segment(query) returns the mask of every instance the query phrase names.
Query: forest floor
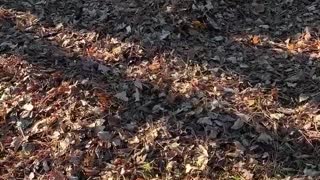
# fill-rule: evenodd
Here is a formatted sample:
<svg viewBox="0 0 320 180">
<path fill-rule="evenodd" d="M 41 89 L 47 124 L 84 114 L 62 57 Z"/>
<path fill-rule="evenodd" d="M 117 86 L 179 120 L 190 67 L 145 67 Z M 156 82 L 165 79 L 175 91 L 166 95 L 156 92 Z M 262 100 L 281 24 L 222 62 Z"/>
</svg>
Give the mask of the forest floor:
<svg viewBox="0 0 320 180">
<path fill-rule="evenodd" d="M 314 179 L 320 177 L 320 113 L 319 109 L 320 99 L 320 2 L 310 0 L 259 0 L 255 2 L 246 0 L 223 0 L 219 1 L 201 0 L 67 0 L 0 0 L 0 179 L 130 179 L 134 180 L 153 179 Z"/>
</svg>

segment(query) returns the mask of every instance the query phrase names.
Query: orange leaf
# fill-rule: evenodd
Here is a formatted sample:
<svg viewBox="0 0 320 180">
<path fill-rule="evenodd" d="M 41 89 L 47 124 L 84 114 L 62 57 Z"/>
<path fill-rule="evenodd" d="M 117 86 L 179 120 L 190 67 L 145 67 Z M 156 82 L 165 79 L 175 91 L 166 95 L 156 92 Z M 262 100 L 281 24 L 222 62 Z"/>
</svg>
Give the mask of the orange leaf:
<svg viewBox="0 0 320 180">
<path fill-rule="evenodd" d="M 96 52 L 97 48 L 95 47 L 91 47 L 93 46 L 86 48 L 86 51 L 87 55 L 91 56 Z"/>
<path fill-rule="evenodd" d="M 291 43 L 288 43 L 287 46 L 288 50 L 294 50 L 295 48 L 295 44 Z"/>
<path fill-rule="evenodd" d="M 155 61 L 147 67 L 149 68 L 149 69 L 153 71 L 153 70 L 157 70 L 160 69 L 161 66 L 159 62 Z"/>
<path fill-rule="evenodd" d="M 259 36 L 255 35 L 254 35 L 251 40 L 251 41 L 253 45 L 257 45 L 257 44 L 261 43 L 261 40 Z"/>
</svg>

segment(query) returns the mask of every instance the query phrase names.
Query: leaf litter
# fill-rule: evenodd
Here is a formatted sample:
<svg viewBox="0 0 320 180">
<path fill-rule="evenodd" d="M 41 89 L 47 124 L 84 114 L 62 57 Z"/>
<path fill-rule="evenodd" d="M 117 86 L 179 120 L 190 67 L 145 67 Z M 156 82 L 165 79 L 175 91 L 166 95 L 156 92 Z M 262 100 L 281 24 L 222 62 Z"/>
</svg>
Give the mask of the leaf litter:
<svg viewBox="0 0 320 180">
<path fill-rule="evenodd" d="M 319 38 L 318 22 L 320 4 L 316 1 L 197 1 L 143 1 L 84 1 L 80 0 L 62 1 L 15 1 L 3 0 L 0 4 L 0 172 L 4 179 L 16 178 L 45 179 L 169 179 L 227 179 L 316 178 L 319 174 L 319 97 Z"/>
</svg>

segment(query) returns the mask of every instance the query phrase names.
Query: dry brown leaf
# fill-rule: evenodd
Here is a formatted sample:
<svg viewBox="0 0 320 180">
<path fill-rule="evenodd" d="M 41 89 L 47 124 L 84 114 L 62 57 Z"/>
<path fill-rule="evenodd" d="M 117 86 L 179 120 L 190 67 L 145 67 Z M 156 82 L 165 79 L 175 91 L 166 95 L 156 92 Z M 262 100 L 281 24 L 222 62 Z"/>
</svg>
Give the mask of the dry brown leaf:
<svg viewBox="0 0 320 180">
<path fill-rule="evenodd" d="M 157 61 L 153 61 L 152 64 L 149 65 L 148 68 L 153 71 L 155 70 L 159 70 L 161 66 L 159 62 Z"/>
<path fill-rule="evenodd" d="M 98 100 L 100 108 L 102 108 L 102 110 L 104 110 L 108 107 L 109 103 L 109 98 L 105 92 L 95 92 L 95 94 L 98 98 Z"/>
<path fill-rule="evenodd" d="M 320 123 L 320 115 L 315 115 L 317 116 L 313 116 L 315 117 L 313 118 L 316 123 Z"/>
<path fill-rule="evenodd" d="M 247 102 L 249 106 L 254 106 L 256 103 L 257 102 L 253 99 L 248 99 Z"/>
<path fill-rule="evenodd" d="M 202 30 L 207 28 L 207 25 L 206 24 L 201 22 L 197 20 L 195 20 L 191 22 L 192 26 L 196 29 Z"/>
<path fill-rule="evenodd" d="M 241 169 L 242 175 L 245 179 L 249 180 L 253 179 L 254 176 L 255 175 L 248 170 L 246 169 Z"/>
<path fill-rule="evenodd" d="M 253 45 L 257 45 L 261 43 L 261 41 L 260 36 L 254 35 L 251 40 L 251 41 Z"/>
<path fill-rule="evenodd" d="M 22 108 L 23 109 L 27 111 L 32 111 L 34 107 L 31 103 L 30 103 L 23 105 Z"/>
<path fill-rule="evenodd" d="M 279 120 L 280 119 L 285 116 L 284 115 L 283 113 L 272 113 L 274 114 L 270 114 L 270 117 L 273 119 Z"/>
<path fill-rule="evenodd" d="M 200 155 L 197 157 L 197 161 L 196 164 L 199 170 L 203 171 L 207 166 L 208 160 L 209 162 L 209 157 L 207 149 L 204 146 L 200 145 L 199 144 L 198 151 Z"/>
<path fill-rule="evenodd" d="M 21 145 L 23 141 L 23 138 L 19 137 L 14 137 L 10 145 L 10 147 L 13 147 L 15 152 L 16 151 L 17 151 Z"/>
<path fill-rule="evenodd" d="M 64 139 L 59 141 L 59 149 L 60 155 L 64 154 L 68 149 L 72 140 L 68 137 L 67 137 Z"/>
<path fill-rule="evenodd" d="M 197 168 L 189 164 L 186 164 L 185 167 L 185 173 L 187 173 L 187 174 L 191 172 L 193 169 L 197 169 Z"/>
<path fill-rule="evenodd" d="M 117 55 L 121 54 L 122 50 L 122 48 L 123 47 L 120 46 L 116 47 L 112 49 L 112 53 L 113 55 Z"/>
<path fill-rule="evenodd" d="M 136 136 L 135 136 L 127 141 L 129 142 L 127 143 L 132 144 L 136 144 L 140 143 L 140 141 L 138 137 Z"/>
</svg>

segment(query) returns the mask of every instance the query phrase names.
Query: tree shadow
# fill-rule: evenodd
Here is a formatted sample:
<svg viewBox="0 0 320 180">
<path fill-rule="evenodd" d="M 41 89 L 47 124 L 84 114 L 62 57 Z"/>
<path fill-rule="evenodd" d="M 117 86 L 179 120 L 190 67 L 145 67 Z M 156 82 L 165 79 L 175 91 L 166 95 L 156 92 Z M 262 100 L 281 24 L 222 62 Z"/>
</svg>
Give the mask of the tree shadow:
<svg viewBox="0 0 320 180">
<path fill-rule="evenodd" d="M 209 155 L 208 168 L 202 172 L 203 176 L 217 172 L 210 177 L 218 177 L 221 171 L 249 169 L 256 179 L 262 178 L 259 174 L 276 175 L 302 174 L 307 164 L 319 164 L 317 135 L 313 138 L 309 137 L 308 132 L 317 132 L 317 125 L 307 121 L 312 117 L 307 114 L 316 111 L 317 104 L 312 104 L 307 100 L 298 102 L 302 95 L 312 100 L 313 95 L 318 93 L 320 79 L 317 79 L 318 63 L 310 58 L 310 52 L 299 52 L 298 48 L 291 48 L 290 44 L 283 41 L 303 31 L 305 27 L 316 28 L 317 20 L 286 21 L 290 15 L 293 20 L 300 15 L 294 7 L 302 6 L 310 9 L 315 3 L 294 2 L 291 10 L 270 1 L 259 15 L 249 10 L 252 4 L 248 2 L 239 3 L 229 2 L 221 7 L 214 3 L 212 8 L 201 15 L 201 8 L 209 8 L 207 2 L 200 3 L 194 8 L 192 0 L 184 3 L 162 1 L 138 4 L 134 2 L 96 1 L 92 2 L 74 1 L 54 1 L 14 2 L 4 1 L 2 6 L 36 15 L 35 21 L 27 22 L 22 13 L 18 17 L 6 13 L 1 20 L 1 48 L 3 77 L 10 77 L 9 83 L 18 78 L 20 83 L 12 92 L 17 96 L 23 94 L 26 85 L 30 85 L 30 92 L 38 92 L 31 99 L 50 109 L 35 116 L 33 123 L 47 117 L 54 117 L 50 126 L 64 128 L 65 133 L 59 138 L 64 140 L 72 138 L 77 139 L 71 154 L 64 161 L 44 152 L 37 152 L 55 166 L 57 171 L 50 171 L 49 176 L 53 173 L 63 172 L 67 174 L 66 167 L 72 165 L 72 175 L 82 174 L 87 177 L 110 173 L 112 169 L 125 172 L 124 176 L 141 177 L 142 171 L 138 159 L 125 161 L 131 154 L 146 154 L 145 162 L 154 162 L 158 172 L 167 173 L 164 166 L 169 163 L 170 153 L 174 153 L 173 162 L 177 163 L 171 173 L 189 174 L 178 170 L 185 170 L 185 162 L 190 165 L 183 155 L 189 151 L 194 161 L 199 153 L 198 144 L 205 142 Z M 11 133 L 16 134 L 17 130 L 8 122 L 23 115 L 9 114 L 5 123 L 9 130 L 2 134 L 3 144 L 9 145 L 5 136 Z M 189 148 L 158 150 L 173 142 L 196 146 Z M 33 140 L 50 141 L 42 135 L 53 135 L 49 128 L 28 138 Z M 95 126 L 88 127 L 90 123 L 95 123 L 99 119 L 106 119 L 102 123 L 105 129 L 98 137 Z M 79 100 L 85 98 L 85 102 L 78 102 L 74 105 L 60 104 L 59 99 L 70 97 Z M 144 143 L 150 145 L 151 150 L 125 140 L 144 139 L 144 133 L 147 137 Z M 121 102 L 113 96 L 125 90 L 130 101 Z M 238 118 L 245 122 L 244 127 L 238 130 L 230 129 Z M 74 122 L 81 111 L 85 112 L 85 124 Z M 179 77 L 172 82 L 173 72 L 188 73 L 187 69 L 193 73 Z M 76 132 L 87 131 L 84 138 L 89 139 L 84 142 L 76 138 Z M 18 169 L 13 176 L 22 176 L 32 171 Z M 254 167 L 240 167 L 241 163 L 250 161 Z M 20 67 L 31 66 L 25 73 L 18 72 Z M 70 114 L 59 114 L 63 108 L 70 108 Z M 108 138 L 109 143 L 99 144 L 99 138 Z M 81 37 L 88 38 L 92 34 L 91 41 L 81 43 Z M 136 102 L 135 91 L 140 92 L 141 100 Z M 278 8 L 284 9 L 284 13 L 276 15 Z M 139 126 L 147 127 L 145 131 L 139 132 Z M 71 162 L 78 156 L 83 158 L 77 162 Z M 191 61 L 192 67 L 186 65 L 185 60 Z M 205 93 L 198 93 L 206 88 L 211 90 Z M 69 34 L 70 37 L 64 39 L 60 35 Z M 195 64 L 207 64 L 199 69 Z M 154 18 L 144 15 L 150 11 Z M 101 152 L 100 157 L 92 149 Z M 14 152 L 10 158 L 18 158 Z M 40 143 L 34 142 L 39 147 L 45 145 Z M 29 77 L 24 79 L 14 74 Z M 234 83 L 234 79 L 240 79 L 239 83 Z M 210 79 L 200 79 L 202 75 Z M 132 172 L 126 169 L 138 169 Z M 109 53 L 98 51 L 103 49 Z M 312 35 L 318 33 L 312 30 Z M 86 149 L 87 144 L 92 148 Z M 7 173 L 5 169 L 0 170 Z"/>
</svg>

